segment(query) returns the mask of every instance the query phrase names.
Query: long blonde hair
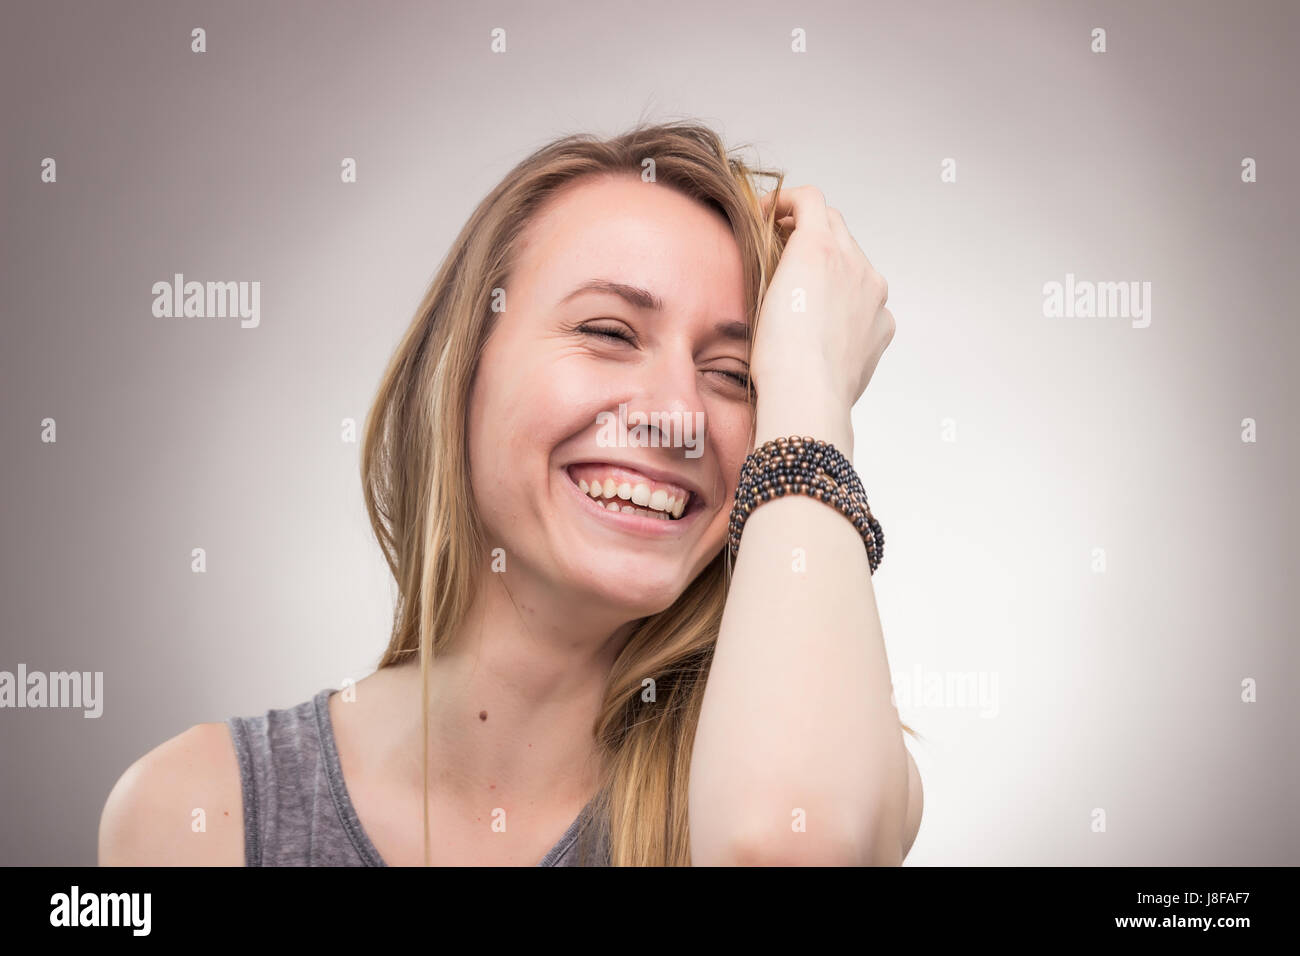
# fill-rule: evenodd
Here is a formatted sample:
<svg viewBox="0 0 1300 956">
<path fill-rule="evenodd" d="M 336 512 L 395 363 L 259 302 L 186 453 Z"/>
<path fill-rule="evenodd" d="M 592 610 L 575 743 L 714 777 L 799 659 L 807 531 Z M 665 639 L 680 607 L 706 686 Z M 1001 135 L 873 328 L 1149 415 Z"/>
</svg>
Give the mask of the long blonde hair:
<svg viewBox="0 0 1300 956">
<path fill-rule="evenodd" d="M 676 190 L 721 213 L 730 223 L 742 256 L 748 317 L 755 330 L 762 297 L 785 244 L 772 213 L 761 214 L 754 178 L 768 176 L 779 190 L 783 173 L 751 167 L 729 153 L 716 133 L 704 125 L 684 121 L 639 125 L 611 139 L 581 133 L 556 140 L 526 157 L 479 203 L 451 247 L 386 370 L 366 424 L 361 465 L 363 490 L 371 524 L 399 589 L 390 639 L 379 669 L 420 657 L 424 723 L 424 852 L 429 863 L 428 770 L 429 665 L 463 624 L 487 561 L 484 532 L 471 492 L 466 434 L 468 398 L 477 363 L 493 325 L 492 290 L 505 287 L 520 234 L 541 205 L 560 188 L 586 175 L 630 174 Z M 579 842 L 583 859 L 606 852 L 612 865 L 690 865 L 687 801 L 690 754 L 731 573 L 726 547 L 667 610 L 638 621 L 612 667 L 593 731 L 604 774 Z M 655 702 L 642 702 L 642 681 L 649 675 L 655 680 Z"/>
</svg>

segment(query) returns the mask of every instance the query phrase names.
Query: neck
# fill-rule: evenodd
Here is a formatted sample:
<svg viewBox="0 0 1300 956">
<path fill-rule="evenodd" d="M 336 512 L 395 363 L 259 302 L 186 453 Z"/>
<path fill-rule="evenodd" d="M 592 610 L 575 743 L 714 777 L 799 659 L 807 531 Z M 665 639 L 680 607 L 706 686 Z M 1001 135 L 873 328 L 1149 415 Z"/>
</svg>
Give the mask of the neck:
<svg viewBox="0 0 1300 956">
<path fill-rule="evenodd" d="M 513 575 L 507 592 L 503 574 L 488 574 L 461 629 L 431 663 L 429 677 L 429 742 L 430 787 L 455 802 L 481 803 L 487 796 L 505 806 L 526 802 L 544 804 L 583 802 L 593 794 L 600 773 L 592 731 L 612 664 L 633 626 L 605 609 L 593 609 L 578 596 L 561 594 L 542 582 L 530 587 Z M 416 706 L 407 712 L 416 716 L 401 733 L 401 751 L 417 758 L 409 767 L 419 786 L 422 729 L 418 721 L 420 676 L 418 660 L 407 667 Z"/>
</svg>

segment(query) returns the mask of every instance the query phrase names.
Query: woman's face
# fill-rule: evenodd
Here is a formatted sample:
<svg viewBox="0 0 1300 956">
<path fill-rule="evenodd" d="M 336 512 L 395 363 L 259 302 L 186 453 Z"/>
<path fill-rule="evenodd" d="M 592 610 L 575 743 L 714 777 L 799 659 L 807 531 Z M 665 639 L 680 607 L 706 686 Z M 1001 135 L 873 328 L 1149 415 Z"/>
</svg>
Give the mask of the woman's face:
<svg viewBox="0 0 1300 956">
<path fill-rule="evenodd" d="M 529 223 L 505 292 L 505 306 L 486 345 L 470 396 L 469 443 L 473 489 L 490 548 L 503 547 L 511 584 L 523 573 L 555 594 L 616 607 L 628 621 L 669 607 L 724 545 L 739 470 L 747 453 L 752 414 L 746 399 L 744 278 L 740 250 L 725 219 L 674 190 L 631 175 L 582 179 L 552 198 Z"/>
</svg>

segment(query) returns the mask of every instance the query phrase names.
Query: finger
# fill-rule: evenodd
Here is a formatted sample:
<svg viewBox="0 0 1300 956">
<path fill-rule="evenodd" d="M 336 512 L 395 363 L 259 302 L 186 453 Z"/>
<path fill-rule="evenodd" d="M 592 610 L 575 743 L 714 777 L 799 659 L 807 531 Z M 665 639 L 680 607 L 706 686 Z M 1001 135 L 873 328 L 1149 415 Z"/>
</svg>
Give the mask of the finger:
<svg viewBox="0 0 1300 956">
<path fill-rule="evenodd" d="M 865 254 L 850 232 L 842 214 L 839 209 L 831 207 L 827 210 L 831 231 L 847 249 L 854 249 L 866 259 Z"/>
<path fill-rule="evenodd" d="M 762 197 L 764 204 L 763 208 L 765 213 L 770 203 L 775 205 L 775 215 L 777 220 L 787 217 L 793 217 L 797 229 L 806 227 L 830 231 L 830 224 L 825 197 L 819 189 L 813 186 L 806 185 L 790 188 L 783 188 L 771 191 Z"/>
<path fill-rule="evenodd" d="M 832 207 L 828 210 L 832 232 L 843 246 L 847 249 L 854 249 L 861 257 L 871 274 L 881 285 L 882 304 L 888 300 L 888 285 L 884 277 L 880 275 L 849 231 L 842 215 L 838 209 Z"/>
</svg>

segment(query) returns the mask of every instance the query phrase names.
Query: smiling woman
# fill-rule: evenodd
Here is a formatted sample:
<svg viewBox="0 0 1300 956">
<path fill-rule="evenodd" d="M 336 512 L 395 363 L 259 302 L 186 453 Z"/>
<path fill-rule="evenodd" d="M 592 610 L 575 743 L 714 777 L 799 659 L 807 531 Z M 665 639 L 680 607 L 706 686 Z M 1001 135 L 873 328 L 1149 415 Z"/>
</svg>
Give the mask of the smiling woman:
<svg viewBox="0 0 1300 956">
<path fill-rule="evenodd" d="M 899 863 L 920 824 L 920 785 L 894 710 L 866 552 L 854 526 L 821 501 L 794 495 L 754 510 L 734 570 L 726 544 L 742 466 L 758 440 L 810 433 L 853 456 L 849 413 L 894 330 L 882 284 L 820 193 L 806 188 L 759 196 L 754 180 L 781 175 L 748 167 L 703 125 L 673 123 L 639 127 L 613 139 L 569 135 L 525 158 L 478 206 L 455 241 L 385 372 L 367 427 L 362 465 L 366 508 L 399 592 L 389 644 L 374 673 L 343 693 L 325 690 L 295 708 L 195 727 L 140 759 L 110 794 L 101 831 L 101 862 L 409 864 L 675 865 L 760 862 Z M 233 808 L 238 822 L 199 845 L 156 830 L 147 814 L 176 805 Z M 793 575 L 788 560 L 794 546 L 820 557 Z M 811 302 L 811 314 L 786 315 L 796 290 Z"/>
</svg>

